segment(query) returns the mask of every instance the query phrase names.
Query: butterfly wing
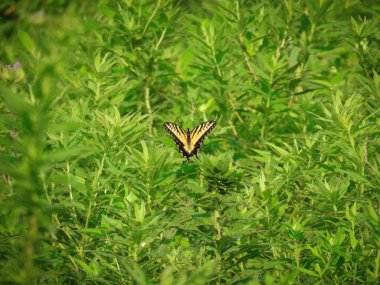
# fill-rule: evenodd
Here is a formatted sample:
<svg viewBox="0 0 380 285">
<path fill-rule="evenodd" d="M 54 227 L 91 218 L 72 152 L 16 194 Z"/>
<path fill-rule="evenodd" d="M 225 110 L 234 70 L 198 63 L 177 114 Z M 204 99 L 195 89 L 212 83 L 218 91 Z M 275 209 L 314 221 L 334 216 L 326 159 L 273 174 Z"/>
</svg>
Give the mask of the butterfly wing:
<svg viewBox="0 0 380 285">
<path fill-rule="evenodd" d="M 168 122 L 165 122 L 163 126 L 166 130 L 173 138 L 179 150 L 179 152 L 181 152 L 183 156 L 189 157 L 191 155 L 184 149 L 186 148 L 188 144 L 187 133 L 183 128 L 176 124 Z"/>
<path fill-rule="evenodd" d="M 203 141 L 208 134 L 214 129 L 216 125 L 216 121 L 208 121 L 199 125 L 190 132 L 190 148 L 191 150 L 190 155 L 197 155 L 203 143 Z"/>
</svg>

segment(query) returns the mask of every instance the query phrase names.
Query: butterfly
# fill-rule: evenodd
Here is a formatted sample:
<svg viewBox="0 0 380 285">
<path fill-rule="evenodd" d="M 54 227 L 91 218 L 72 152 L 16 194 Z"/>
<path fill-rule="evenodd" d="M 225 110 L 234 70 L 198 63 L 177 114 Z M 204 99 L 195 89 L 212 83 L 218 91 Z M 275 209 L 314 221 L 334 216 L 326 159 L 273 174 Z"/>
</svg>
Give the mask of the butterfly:
<svg viewBox="0 0 380 285">
<path fill-rule="evenodd" d="M 204 138 L 214 129 L 216 125 L 216 121 L 208 121 L 203 123 L 202 123 L 190 131 L 188 128 L 186 132 L 181 126 L 174 123 L 166 122 L 163 125 L 166 130 L 173 138 L 179 150 L 183 156 L 187 158 L 188 162 L 191 162 L 190 157 L 195 155 L 198 159 L 197 155 L 203 143 Z"/>
</svg>

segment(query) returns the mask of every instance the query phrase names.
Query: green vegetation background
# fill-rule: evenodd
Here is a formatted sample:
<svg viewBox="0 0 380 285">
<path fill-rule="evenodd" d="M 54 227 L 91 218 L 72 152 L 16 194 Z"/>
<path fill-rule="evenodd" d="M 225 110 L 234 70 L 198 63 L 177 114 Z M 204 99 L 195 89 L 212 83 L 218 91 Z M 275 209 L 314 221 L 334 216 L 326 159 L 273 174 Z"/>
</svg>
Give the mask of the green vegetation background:
<svg viewBox="0 0 380 285">
<path fill-rule="evenodd" d="M 344 0 L 270 1 L 230 0 L 162 1 L 18 1 L 2 0 L 0 8 L 0 284 L 364 284 L 376 284 L 380 277 L 380 93 L 379 4 L 374 1 Z M 187 128 L 209 119 L 217 120 L 218 125 L 206 140 L 198 162 L 186 164 L 162 126 L 165 121 L 177 122 Z"/>
</svg>

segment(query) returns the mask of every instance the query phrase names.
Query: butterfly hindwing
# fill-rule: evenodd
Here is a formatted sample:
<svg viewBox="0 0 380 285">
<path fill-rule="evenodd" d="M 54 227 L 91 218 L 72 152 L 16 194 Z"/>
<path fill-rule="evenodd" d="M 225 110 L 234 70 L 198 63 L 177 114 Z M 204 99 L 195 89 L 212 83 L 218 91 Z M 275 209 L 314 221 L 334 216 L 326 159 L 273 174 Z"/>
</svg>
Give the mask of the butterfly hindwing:
<svg viewBox="0 0 380 285">
<path fill-rule="evenodd" d="M 178 125 L 170 122 L 164 123 L 164 127 L 173 138 L 179 150 L 182 154 L 190 163 L 189 157 L 193 156 L 197 156 L 198 153 L 203 143 L 204 138 L 214 129 L 216 125 L 216 121 L 208 121 L 201 124 L 194 128 L 191 132 L 188 130 L 186 131 Z"/>
</svg>

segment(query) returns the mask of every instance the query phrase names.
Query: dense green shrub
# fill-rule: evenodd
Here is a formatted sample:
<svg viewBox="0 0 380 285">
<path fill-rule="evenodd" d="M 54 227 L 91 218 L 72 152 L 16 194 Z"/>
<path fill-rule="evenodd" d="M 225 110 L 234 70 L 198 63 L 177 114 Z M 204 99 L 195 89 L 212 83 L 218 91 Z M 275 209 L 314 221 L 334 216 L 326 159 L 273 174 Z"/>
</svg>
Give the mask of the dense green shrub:
<svg viewBox="0 0 380 285">
<path fill-rule="evenodd" d="M 341 0 L 273 1 L 223 0 L 171 1 L 167 0 L 117 1 L 4 1 L 0 5 L 0 284 L 371 284 L 380 280 L 380 60 L 379 5 L 374 1 Z M 198 161 L 185 163 L 162 126 L 165 121 L 176 122 L 187 128 L 212 118 L 218 125 L 206 140 Z"/>
</svg>

